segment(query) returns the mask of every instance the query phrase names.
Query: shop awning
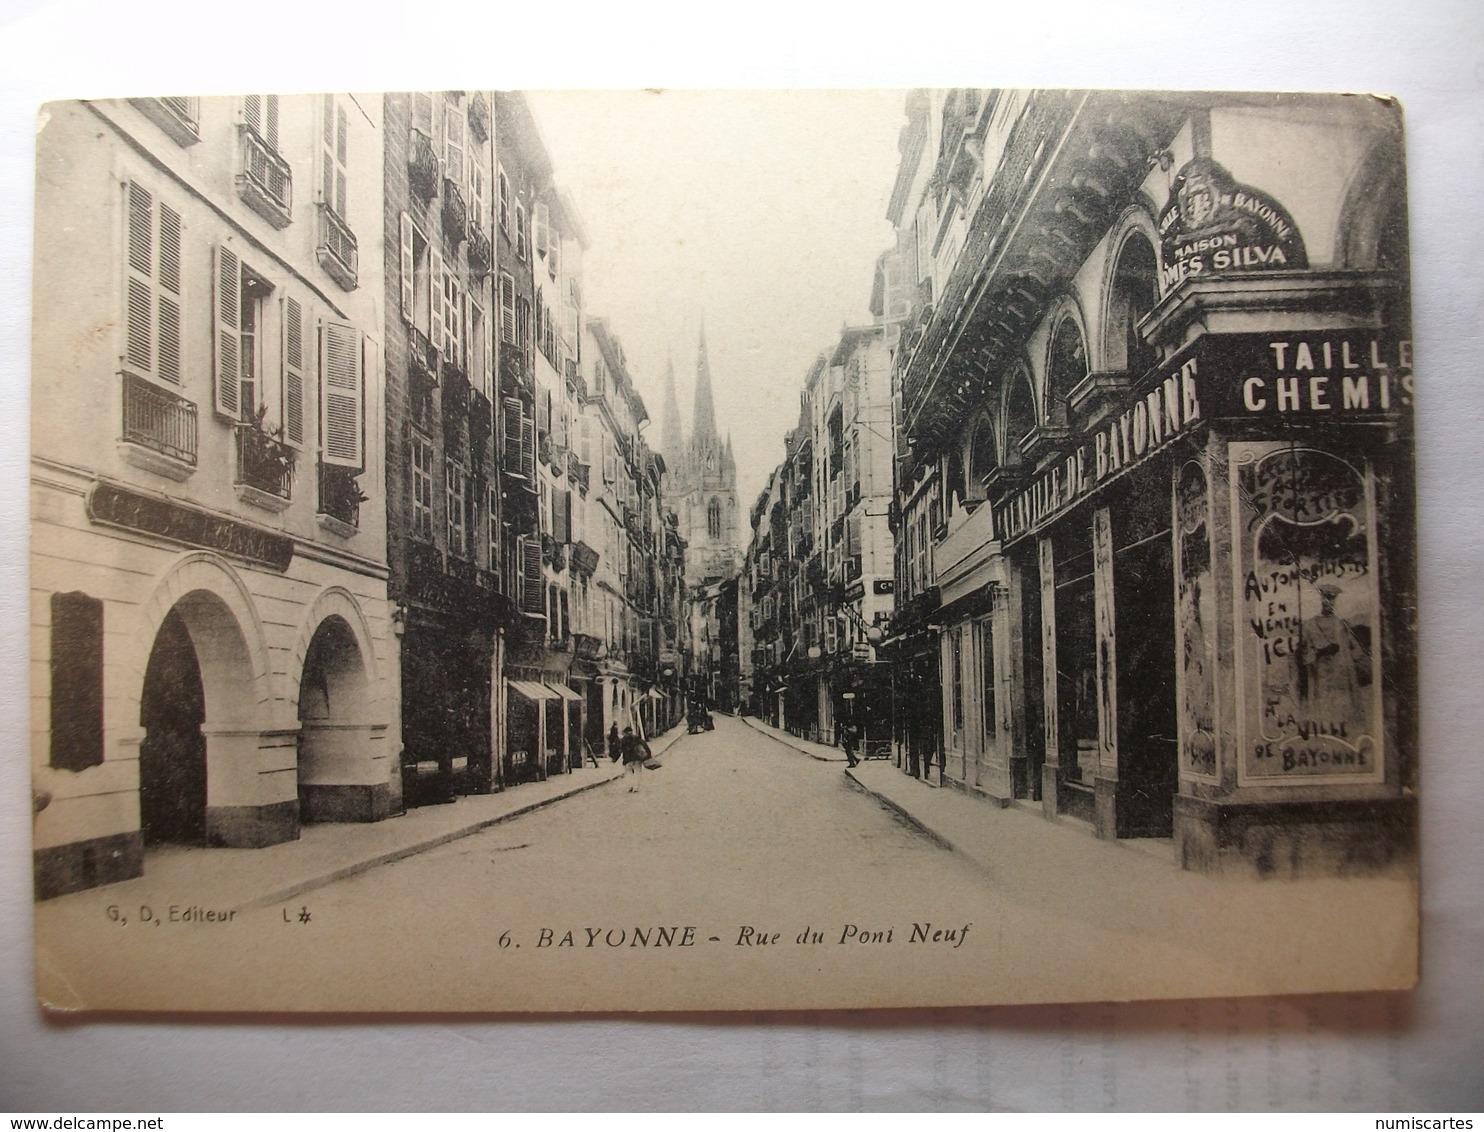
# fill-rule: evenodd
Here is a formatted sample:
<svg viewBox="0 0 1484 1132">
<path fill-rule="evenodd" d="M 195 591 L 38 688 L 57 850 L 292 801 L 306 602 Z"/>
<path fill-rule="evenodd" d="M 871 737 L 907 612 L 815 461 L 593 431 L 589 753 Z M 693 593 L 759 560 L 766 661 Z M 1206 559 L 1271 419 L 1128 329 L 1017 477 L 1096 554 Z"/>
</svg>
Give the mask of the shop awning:
<svg viewBox="0 0 1484 1132">
<path fill-rule="evenodd" d="M 569 702 L 574 702 L 579 703 L 583 702 L 583 697 L 568 686 L 568 685 L 561 683 L 555 683 L 545 686 L 548 690 L 556 693 L 558 697 Z"/>
<path fill-rule="evenodd" d="M 509 680 L 507 684 L 508 689 L 534 703 L 552 700 L 559 700 L 563 698 L 547 685 L 532 681 Z"/>
</svg>

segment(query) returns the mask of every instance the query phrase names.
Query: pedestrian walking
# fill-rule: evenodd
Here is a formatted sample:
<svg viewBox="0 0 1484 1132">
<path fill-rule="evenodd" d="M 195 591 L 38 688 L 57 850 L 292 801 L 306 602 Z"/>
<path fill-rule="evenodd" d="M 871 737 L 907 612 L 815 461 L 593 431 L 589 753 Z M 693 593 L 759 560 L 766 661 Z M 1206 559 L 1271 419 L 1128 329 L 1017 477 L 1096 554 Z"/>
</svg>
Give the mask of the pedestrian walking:
<svg viewBox="0 0 1484 1132">
<path fill-rule="evenodd" d="M 848 768 L 852 768 L 858 765 L 859 760 L 856 753 L 858 746 L 857 730 L 852 722 L 846 722 L 839 727 L 839 742 L 845 752 Z"/>
<path fill-rule="evenodd" d="M 628 792 L 637 792 L 643 775 L 644 763 L 651 758 L 650 748 L 645 740 L 635 734 L 632 727 L 626 727 L 619 743 L 626 774 L 630 781 Z"/>
</svg>

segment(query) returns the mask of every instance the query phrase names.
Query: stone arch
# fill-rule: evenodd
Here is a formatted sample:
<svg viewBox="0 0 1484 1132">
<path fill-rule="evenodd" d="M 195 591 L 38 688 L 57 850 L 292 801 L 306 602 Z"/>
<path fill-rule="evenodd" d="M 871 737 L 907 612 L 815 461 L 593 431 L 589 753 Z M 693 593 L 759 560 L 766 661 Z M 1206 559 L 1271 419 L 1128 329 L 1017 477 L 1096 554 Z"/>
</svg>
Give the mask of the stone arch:
<svg viewBox="0 0 1484 1132">
<path fill-rule="evenodd" d="M 1001 416 L 1003 435 L 999 448 L 1002 463 L 1008 467 L 1021 462 L 1021 443 L 1039 422 L 1036 394 L 1030 367 L 1022 361 L 1014 365 L 1009 371 L 1004 386 Z"/>
<path fill-rule="evenodd" d="M 340 617 L 351 634 L 365 668 L 367 684 L 367 705 L 369 710 L 378 715 L 383 707 L 378 666 L 368 623 L 360 606 L 352 595 L 342 587 L 333 586 L 321 591 L 310 605 L 301 623 L 287 667 L 288 686 L 287 694 L 290 711 L 297 715 L 305 662 L 312 642 L 322 623 L 331 617 Z"/>
<path fill-rule="evenodd" d="M 1338 268 L 1391 271 L 1403 275 L 1408 268 L 1408 229 L 1404 165 L 1400 137 L 1389 132 L 1374 143 L 1357 168 L 1346 193 L 1337 230 L 1334 260 Z"/>
<path fill-rule="evenodd" d="M 1052 426 L 1066 426 L 1070 419 L 1069 396 L 1085 379 L 1091 367 L 1085 320 L 1075 296 L 1067 295 L 1054 307 L 1048 323 L 1050 327 L 1044 359 L 1044 402 L 1041 408 L 1040 421 Z"/>
<path fill-rule="evenodd" d="M 1156 306 L 1162 294 L 1160 264 L 1160 239 L 1151 213 L 1140 204 L 1128 208 L 1114 228 L 1105 267 L 1101 334 L 1097 356 L 1091 359 L 1096 370 L 1142 374 L 1158 362 L 1157 351 L 1142 340 L 1136 331 L 1137 323 Z"/>
<path fill-rule="evenodd" d="M 196 649 L 206 687 L 208 722 L 223 726 L 269 725 L 273 700 L 271 671 L 264 630 L 246 585 L 226 561 L 209 552 L 195 552 L 178 559 L 162 576 L 140 609 L 140 632 L 130 644 L 135 653 L 131 670 L 142 674 L 161 628 L 172 610 L 179 611 Z M 137 718 L 142 687 L 130 684 L 129 718 Z M 247 693 L 225 694 L 246 680 Z"/>
<path fill-rule="evenodd" d="M 988 410 L 983 410 L 972 423 L 966 438 L 963 457 L 966 473 L 968 496 L 969 501 L 980 501 L 986 497 L 985 479 L 999 464 L 995 419 Z"/>
</svg>

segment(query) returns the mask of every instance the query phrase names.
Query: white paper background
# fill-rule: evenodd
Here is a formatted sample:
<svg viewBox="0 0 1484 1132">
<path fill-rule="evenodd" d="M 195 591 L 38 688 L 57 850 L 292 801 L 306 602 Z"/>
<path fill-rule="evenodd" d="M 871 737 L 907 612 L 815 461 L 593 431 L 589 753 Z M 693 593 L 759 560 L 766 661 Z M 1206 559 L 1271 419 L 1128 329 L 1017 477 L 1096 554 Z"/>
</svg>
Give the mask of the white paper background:
<svg viewBox="0 0 1484 1132">
<path fill-rule="evenodd" d="M 1484 9 L 1474 3 L 1253 0 L 1234 2 L 962 4 L 687 4 L 673 12 L 648 3 L 531 4 L 516 12 L 441 4 L 184 3 L 0 0 L 0 450 L 0 719 L 0 980 L 0 1110 L 705 1108 L 1478 1109 L 1484 1106 L 1484 742 L 1484 678 L 1484 536 L 1479 449 L 1484 433 L 1484 271 L 1484 130 Z M 862 85 L 1091 86 L 1379 91 L 1401 97 L 1406 113 L 1411 188 L 1422 555 L 1424 977 L 1417 994 L 1116 1007 L 582 1020 L 125 1020 L 77 1025 L 47 1021 L 32 999 L 26 671 L 25 525 L 32 139 L 35 106 L 46 99 L 140 93 L 468 87 Z"/>
</svg>

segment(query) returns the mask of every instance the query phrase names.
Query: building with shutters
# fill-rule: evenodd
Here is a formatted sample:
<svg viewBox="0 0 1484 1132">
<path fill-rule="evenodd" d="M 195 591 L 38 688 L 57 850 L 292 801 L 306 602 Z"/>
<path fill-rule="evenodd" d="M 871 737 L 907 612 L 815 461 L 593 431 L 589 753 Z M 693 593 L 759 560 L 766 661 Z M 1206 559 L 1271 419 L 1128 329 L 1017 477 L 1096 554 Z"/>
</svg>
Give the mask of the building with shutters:
<svg viewBox="0 0 1484 1132">
<path fill-rule="evenodd" d="M 386 493 L 390 597 L 396 606 L 396 648 L 401 694 L 400 737 L 402 802 L 412 806 L 500 788 L 503 719 L 500 690 L 505 631 L 517 623 L 518 555 L 505 525 L 519 515 L 534 527 L 534 484 L 525 455 L 531 455 L 528 387 L 523 412 L 500 413 L 500 373 L 529 386 L 529 360 L 507 334 L 496 334 L 502 300 L 498 270 L 504 265 L 530 286 L 530 267 L 518 268 L 511 225 L 504 221 L 496 163 L 498 104 L 488 91 L 387 93 L 382 99 L 384 124 L 387 402 L 386 423 Z M 498 441 L 513 422 L 518 440 L 513 453 Z"/>
<path fill-rule="evenodd" d="M 610 727 L 632 725 L 650 735 L 666 729 L 682 714 L 684 546 L 662 490 L 667 468 L 662 455 L 651 451 L 640 430 L 650 417 L 633 381 L 621 343 L 605 319 L 593 318 L 585 323 L 586 344 L 581 367 L 580 412 L 576 421 L 579 462 L 590 469 L 590 491 L 581 494 L 581 509 L 574 513 L 572 563 L 580 589 L 579 620 L 573 643 L 572 681 L 584 697 L 588 729 L 594 742 L 605 741 Z"/>
<path fill-rule="evenodd" d="M 248 96 L 59 102 L 44 109 L 38 143 L 34 295 L 31 591 L 35 888 L 40 898 L 140 875 L 158 844 L 258 847 L 297 838 L 302 822 L 379 820 L 397 806 L 396 662 L 387 592 L 382 403 L 381 261 L 358 255 L 362 239 L 375 248 L 382 218 L 382 105 L 356 96 Z"/>
<path fill-rule="evenodd" d="M 889 523 L 893 459 L 890 358 L 882 325 L 845 328 L 831 353 L 819 357 L 805 379 L 799 422 L 785 440 L 785 456 L 753 514 L 754 537 L 747 551 L 751 657 L 755 670 L 751 683 L 759 709 L 779 726 L 818 742 L 835 743 L 839 724 L 848 721 L 859 729 L 864 752 L 886 753 L 892 734 L 891 671 L 878 659 L 875 648 L 894 609 L 893 544 Z"/>
<path fill-rule="evenodd" d="M 1366 871 L 1407 858 L 1416 845 L 1415 545 L 1406 218 L 1399 110 L 1381 99 L 1283 95 L 1177 95 L 959 89 L 911 94 L 890 214 L 900 238 L 882 262 L 877 299 L 891 333 L 900 443 L 894 508 L 899 608 L 888 641 L 901 703 L 920 707 L 897 728 L 903 767 L 1004 805 L 1020 803 L 1103 838 L 1166 838 L 1183 868 L 1269 875 Z"/>
</svg>

